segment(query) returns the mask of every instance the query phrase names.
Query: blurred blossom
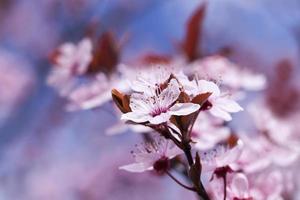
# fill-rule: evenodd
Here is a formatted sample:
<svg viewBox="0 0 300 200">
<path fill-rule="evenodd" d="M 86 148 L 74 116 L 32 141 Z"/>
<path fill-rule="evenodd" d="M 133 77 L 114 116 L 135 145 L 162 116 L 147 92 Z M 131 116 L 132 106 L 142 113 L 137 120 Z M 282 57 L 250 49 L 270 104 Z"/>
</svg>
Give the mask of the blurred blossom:
<svg viewBox="0 0 300 200">
<path fill-rule="evenodd" d="M 218 169 L 219 168 L 230 166 L 230 165 L 235 163 L 239 158 L 243 150 L 244 145 L 242 141 L 238 141 L 236 145 L 232 148 L 222 145 L 218 145 L 208 151 L 203 152 L 201 157 L 202 161 L 202 165 L 203 171 L 213 171 Z"/>
<path fill-rule="evenodd" d="M 212 115 L 223 119 L 226 121 L 230 121 L 232 118 L 229 113 L 233 113 L 238 112 L 244 110 L 235 101 L 231 99 L 225 94 L 221 94 L 221 92 L 218 86 L 213 82 L 204 80 L 198 80 L 200 81 L 195 80 L 197 87 L 196 85 L 197 94 L 202 94 L 208 92 L 212 93 L 208 99 L 208 103 L 210 108 L 209 111 Z"/>
<path fill-rule="evenodd" d="M 227 59 L 223 57 L 219 56 L 212 56 L 204 59 L 195 61 L 191 65 L 192 70 L 196 72 L 199 77 L 205 78 L 207 77 L 213 80 L 219 81 L 226 86 L 230 87 L 234 91 L 238 89 L 251 90 L 263 90 L 266 86 L 266 78 L 261 74 L 255 74 L 247 69 L 246 68 L 242 69 L 237 65 L 231 62 Z"/>
<path fill-rule="evenodd" d="M 27 60 L 4 49 L 1 49 L 0 52 L 0 124 L 4 123 L 6 118 L 7 118 L 12 114 L 10 113 L 16 112 L 21 105 L 26 99 L 31 92 L 34 86 L 33 85 L 35 82 L 35 77 L 29 62 Z"/>
<path fill-rule="evenodd" d="M 163 171 L 168 170 L 170 164 L 169 163 L 169 159 L 171 159 L 177 155 L 181 154 L 181 151 L 173 144 L 165 139 L 161 138 L 155 138 L 154 141 L 148 142 L 150 143 L 143 144 L 140 146 L 136 146 L 137 150 L 132 152 L 132 154 L 136 162 L 136 163 L 131 164 L 120 167 L 120 169 L 126 170 L 132 172 L 143 172 L 147 170 L 153 170 L 153 169 L 159 172 Z"/>
<path fill-rule="evenodd" d="M 54 60 L 55 66 L 48 78 L 48 84 L 58 89 L 63 96 L 68 94 L 74 87 L 76 83 L 75 79 L 86 72 L 88 68 L 88 66 L 92 60 L 92 45 L 91 41 L 87 38 L 81 40 L 77 46 L 71 43 L 66 43 L 60 46 L 57 51 L 57 55 L 54 55 Z"/>
<path fill-rule="evenodd" d="M 192 140 L 195 141 L 195 148 L 199 149 L 200 150 L 207 150 L 213 148 L 215 145 L 224 141 L 230 136 L 230 128 L 225 126 L 223 126 L 223 120 L 216 118 L 211 117 L 204 113 L 201 113 L 197 119 L 193 128 L 192 135 Z"/>
</svg>

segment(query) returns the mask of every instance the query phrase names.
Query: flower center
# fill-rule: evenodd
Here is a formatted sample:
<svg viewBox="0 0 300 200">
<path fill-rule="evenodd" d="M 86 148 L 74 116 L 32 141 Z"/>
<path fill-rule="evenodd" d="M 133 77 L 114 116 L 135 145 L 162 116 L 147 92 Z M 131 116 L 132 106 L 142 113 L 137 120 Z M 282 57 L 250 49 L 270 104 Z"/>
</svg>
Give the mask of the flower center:
<svg viewBox="0 0 300 200">
<path fill-rule="evenodd" d="M 219 178 L 225 177 L 227 173 L 230 173 L 234 171 L 227 165 L 228 166 L 220 167 L 215 169 L 214 174 Z"/>
<path fill-rule="evenodd" d="M 161 114 L 162 113 L 166 113 L 168 110 L 168 108 L 158 108 L 154 109 L 151 113 L 151 116 L 154 117 L 155 117 Z"/>
<path fill-rule="evenodd" d="M 155 162 L 153 166 L 155 170 L 159 173 L 163 173 L 169 169 L 170 165 L 169 159 L 167 157 L 163 157 L 161 158 Z"/>
</svg>

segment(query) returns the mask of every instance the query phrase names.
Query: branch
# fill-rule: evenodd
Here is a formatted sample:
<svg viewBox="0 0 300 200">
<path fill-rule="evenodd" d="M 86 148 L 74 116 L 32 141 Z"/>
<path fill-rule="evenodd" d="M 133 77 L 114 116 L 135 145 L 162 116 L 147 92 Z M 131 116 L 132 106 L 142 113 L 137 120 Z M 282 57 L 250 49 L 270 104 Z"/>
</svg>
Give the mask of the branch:
<svg viewBox="0 0 300 200">
<path fill-rule="evenodd" d="M 178 184 L 184 188 L 188 190 L 190 190 L 196 192 L 196 189 L 193 187 L 187 186 L 182 183 L 168 171 L 164 172 L 173 180 Z"/>
</svg>

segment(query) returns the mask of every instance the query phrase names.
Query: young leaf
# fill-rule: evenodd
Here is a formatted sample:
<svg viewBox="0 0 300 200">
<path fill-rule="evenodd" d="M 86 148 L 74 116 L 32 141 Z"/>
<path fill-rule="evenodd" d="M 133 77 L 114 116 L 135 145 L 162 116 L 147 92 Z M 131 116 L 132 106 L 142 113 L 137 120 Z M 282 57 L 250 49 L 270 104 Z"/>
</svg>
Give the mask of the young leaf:
<svg viewBox="0 0 300 200">
<path fill-rule="evenodd" d="M 189 171 L 189 175 L 195 187 L 198 189 L 201 187 L 200 184 L 200 180 L 202 168 L 199 155 L 197 151 L 195 161 L 193 165 L 190 167 Z"/>
<path fill-rule="evenodd" d="M 212 93 L 207 92 L 207 93 L 200 94 L 194 97 L 191 102 L 197 104 L 199 104 L 201 106 L 205 103 Z"/>
<path fill-rule="evenodd" d="M 119 109 L 120 109 L 122 113 L 126 113 L 131 111 L 131 110 L 129 106 L 129 96 L 122 93 L 115 89 L 114 88 L 111 92 L 112 94 L 112 98 L 115 103 Z"/>
</svg>

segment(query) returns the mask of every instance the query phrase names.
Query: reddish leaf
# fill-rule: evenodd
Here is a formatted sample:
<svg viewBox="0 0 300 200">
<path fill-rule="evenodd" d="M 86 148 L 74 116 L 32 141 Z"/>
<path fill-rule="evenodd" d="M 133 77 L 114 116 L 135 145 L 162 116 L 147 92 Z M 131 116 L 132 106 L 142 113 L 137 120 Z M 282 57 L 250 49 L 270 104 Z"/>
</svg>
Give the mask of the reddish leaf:
<svg viewBox="0 0 300 200">
<path fill-rule="evenodd" d="M 200 188 L 200 179 L 202 168 L 201 162 L 200 161 L 200 157 L 197 151 L 196 155 L 195 162 L 190 168 L 189 171 L 189 175 L 195 187 L 198 189 Z"/>
<path fill-rule="evenodd" d="M 57 49 L 53 50 L 55 51 L 50 52 L 49 56 L 48 54 L 48 59 L 52 64 L 56 65 L 57 63 L 57 58 L 60 54 L 59 50 Z"/>
<path fill-rule="evenodd" d="M 230 148 L 231 148 L 237 145 L 237 143 L 239 139 L 235 134 L 231 134 L 227 139 L 227 141 L 226 141 Z"/>
<path fill-rule="evenodd" d="M 182 45 L 183 52 L 185 53 L 189 61 L 192 61 L 201 56 L 200 48 L 201 40 L 201 36 L 203 27 L 204 17 L 205 16 L 206 4 L 204 3 L 195 11 L 188 21 L 186 28 L 186 32 L 184 41 Z"/>
<path fill-rule="evenodd" d="M 184 92 L 181 92 L 178 98 L 179 103 L 186 103 L 190 102 L 190 98 L 189 95 Z"/>
<path fill-rule="evenodd" d="M 269 87 L 267 101 L 271 107 L 275 114 L 279 115 L 280 116 L 284 116 L 289 114 L 294 111 L 299 107 L 300 93 L 299 89 L 291 85 L 291 80 L 295 72 L 295 66 L 287 59 L 283 59 L 277 64 L 276 69 L 276 75 L 272 83 Z"/>
<path fill-rule="evenodd" d="M 204 104 L 212 93 L 208 93 L 210 92 L 206 93 L 200 94 L 196 96 L 192 99 L 192 103 L 199 104 L 200 106 Z"/>
<path fill-rule="evenodd" d="M 294 68 L 292 63 L 287 59 L 283 59 L 277 64 L 276 69 L 276 78 L 277 80 L 275 81 L 280 81 L 280 82 L 284 81 L 288 81 L 291 77 L 294 69 L 292 68 Z"/>
<path fill-rule="evenodd" d="M 110 74 L 115 71 L 117 65 L 119 61 L 119 50 L 116 42 L 111 32 L 106 32 L 104 33 L 103 33 L 99 40 L 98 45 L 96 48 L 91 65 L 89 66 L 88 73 L 92 73 L 93 74 L 101 71 L 107 74 Z"/>
</svg>

